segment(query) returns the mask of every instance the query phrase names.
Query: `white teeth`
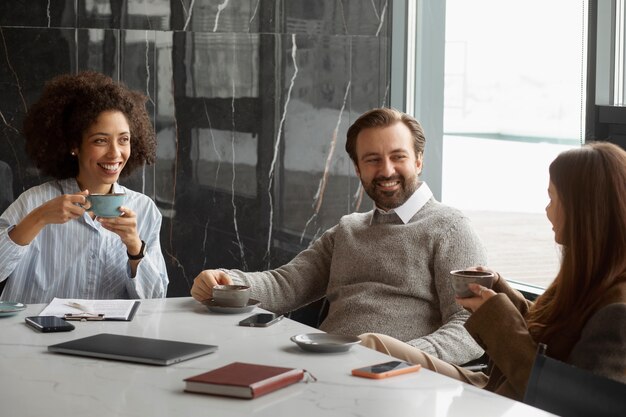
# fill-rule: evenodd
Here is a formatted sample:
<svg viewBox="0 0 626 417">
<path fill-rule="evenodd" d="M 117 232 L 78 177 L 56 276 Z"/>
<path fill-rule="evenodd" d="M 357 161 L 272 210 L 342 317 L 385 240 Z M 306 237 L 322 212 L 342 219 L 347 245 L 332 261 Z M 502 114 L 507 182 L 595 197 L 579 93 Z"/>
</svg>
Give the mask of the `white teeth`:
<svg viewBox="0 0 626 417">
<path fill-rule="evenodd" d="M 105 164 L 101 163 L 100 166 L 107 170 L 113 171 L 115 170 L 119 167 L 119 163 L 111 164 Z"/>
<path fill-rule="evenodd" d="M 382 186 L 385 187 L 389 187 L 397 185 L 400 182 L 396 181 L 392 181 L 394 182 L 384 182 L 378 183 Z"/>
</svg>

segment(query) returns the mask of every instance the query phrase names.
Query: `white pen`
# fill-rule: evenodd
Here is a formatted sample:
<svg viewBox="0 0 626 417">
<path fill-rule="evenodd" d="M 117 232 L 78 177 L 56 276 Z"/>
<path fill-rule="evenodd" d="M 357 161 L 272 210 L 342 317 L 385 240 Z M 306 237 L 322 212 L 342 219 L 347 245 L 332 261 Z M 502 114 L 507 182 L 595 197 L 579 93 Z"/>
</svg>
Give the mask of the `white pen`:
<svg viewBox="0 0 626 417">
<path fill-rule="evenodd" d="M 89 306 L 88 306 L 74 301 L 70 301 L 65 304 L 71 307 L 75 308 L 87 313 L 93 314 L 94 310 Z"/>
</svg>

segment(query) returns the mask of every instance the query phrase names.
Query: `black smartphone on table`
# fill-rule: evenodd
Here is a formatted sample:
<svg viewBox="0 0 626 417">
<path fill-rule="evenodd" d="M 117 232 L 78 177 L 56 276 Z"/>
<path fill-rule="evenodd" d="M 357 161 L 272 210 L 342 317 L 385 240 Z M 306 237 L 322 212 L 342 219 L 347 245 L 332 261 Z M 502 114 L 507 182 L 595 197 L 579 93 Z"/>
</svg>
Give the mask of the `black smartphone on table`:
<svg viewBox="0 0 626 417">
<path fill-rule="evenodd" d="M 282 315 L 277 316 L 275 313 L 259 313 L 251 316 L 239 322 L 239 326 L 258 327 L 267 327 L 283 319 L 285 317 Z"/>
<path fill-rule="evenodd" d="M 30 317 L 26 317 L 25 320 L 28 325 L 41 332 L 55 332 L 70 331 L 75 329 L 74 325 L 58 317 L 54 316 L 32 316 Z"/>
</svg>

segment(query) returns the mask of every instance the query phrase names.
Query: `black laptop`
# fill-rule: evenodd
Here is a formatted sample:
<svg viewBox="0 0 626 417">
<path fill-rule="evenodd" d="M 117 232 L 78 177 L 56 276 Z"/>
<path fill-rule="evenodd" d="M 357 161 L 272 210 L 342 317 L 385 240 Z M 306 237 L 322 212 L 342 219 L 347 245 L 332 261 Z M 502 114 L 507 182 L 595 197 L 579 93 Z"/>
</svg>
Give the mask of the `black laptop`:
<svg viewBox="0 0 626 417">
<path fill-rule="evenodd" d="M 211 353 L 217 350 L 218 346 L 148 338 L 103 333 L 96 335 L 49 346 L 48 351 L 52 352 L 100 358 L 166 366 Z"/>
</svg>

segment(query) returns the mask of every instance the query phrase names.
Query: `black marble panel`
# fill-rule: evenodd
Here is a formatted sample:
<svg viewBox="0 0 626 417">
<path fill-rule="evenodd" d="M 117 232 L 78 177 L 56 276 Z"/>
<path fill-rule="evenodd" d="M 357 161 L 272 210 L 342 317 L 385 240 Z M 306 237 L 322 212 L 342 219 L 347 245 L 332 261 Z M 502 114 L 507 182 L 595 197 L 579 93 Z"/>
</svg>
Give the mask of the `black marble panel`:
<svg viewBox="0 0 626 417">
<path fill-rule="evenodd" d="M 204 32 L 223 33 L 288 33 L 322 35 L 355 35 L 375 36 L 386 33 L 392 0 L 173 0 L 3 0 L 0 4 L 0 25 L 22 27 L 64 27 Z"/>
<path fill-rule="evenodd" d="M 0 2 L 0 27 L 34 27 L 57 28 L 73 28 L 76 24 L 76 13 L 75 4 L 77 0 L 4 0 Z"/>
<path fill-rule="evenodd" d="M 46 80 L 60 73 L 91 69 L 103 72 L 146 94 L 158 140 L 157 161 L 123 180 L 124 184 L 153 198 L 163 215 L 161 240 L 170 278 L 169 296 L 188 296 L 193 279 L 202 269 L 220 267 L 256 270 L 280 265 L 290 259 L 344 215 L 356 210 L 369 210 L 373 203 L 364 195 L 344 147 L 347 128 L 363 111 L 389 103 L 389 22 L 391 2 L 351 0 L 227 1 L 154 0 L 0 1 L 0 173 L 0 205 L 44 180 L 26 156 L 20 130 L 25 111 L 38 97 Z"/>
</svg>

